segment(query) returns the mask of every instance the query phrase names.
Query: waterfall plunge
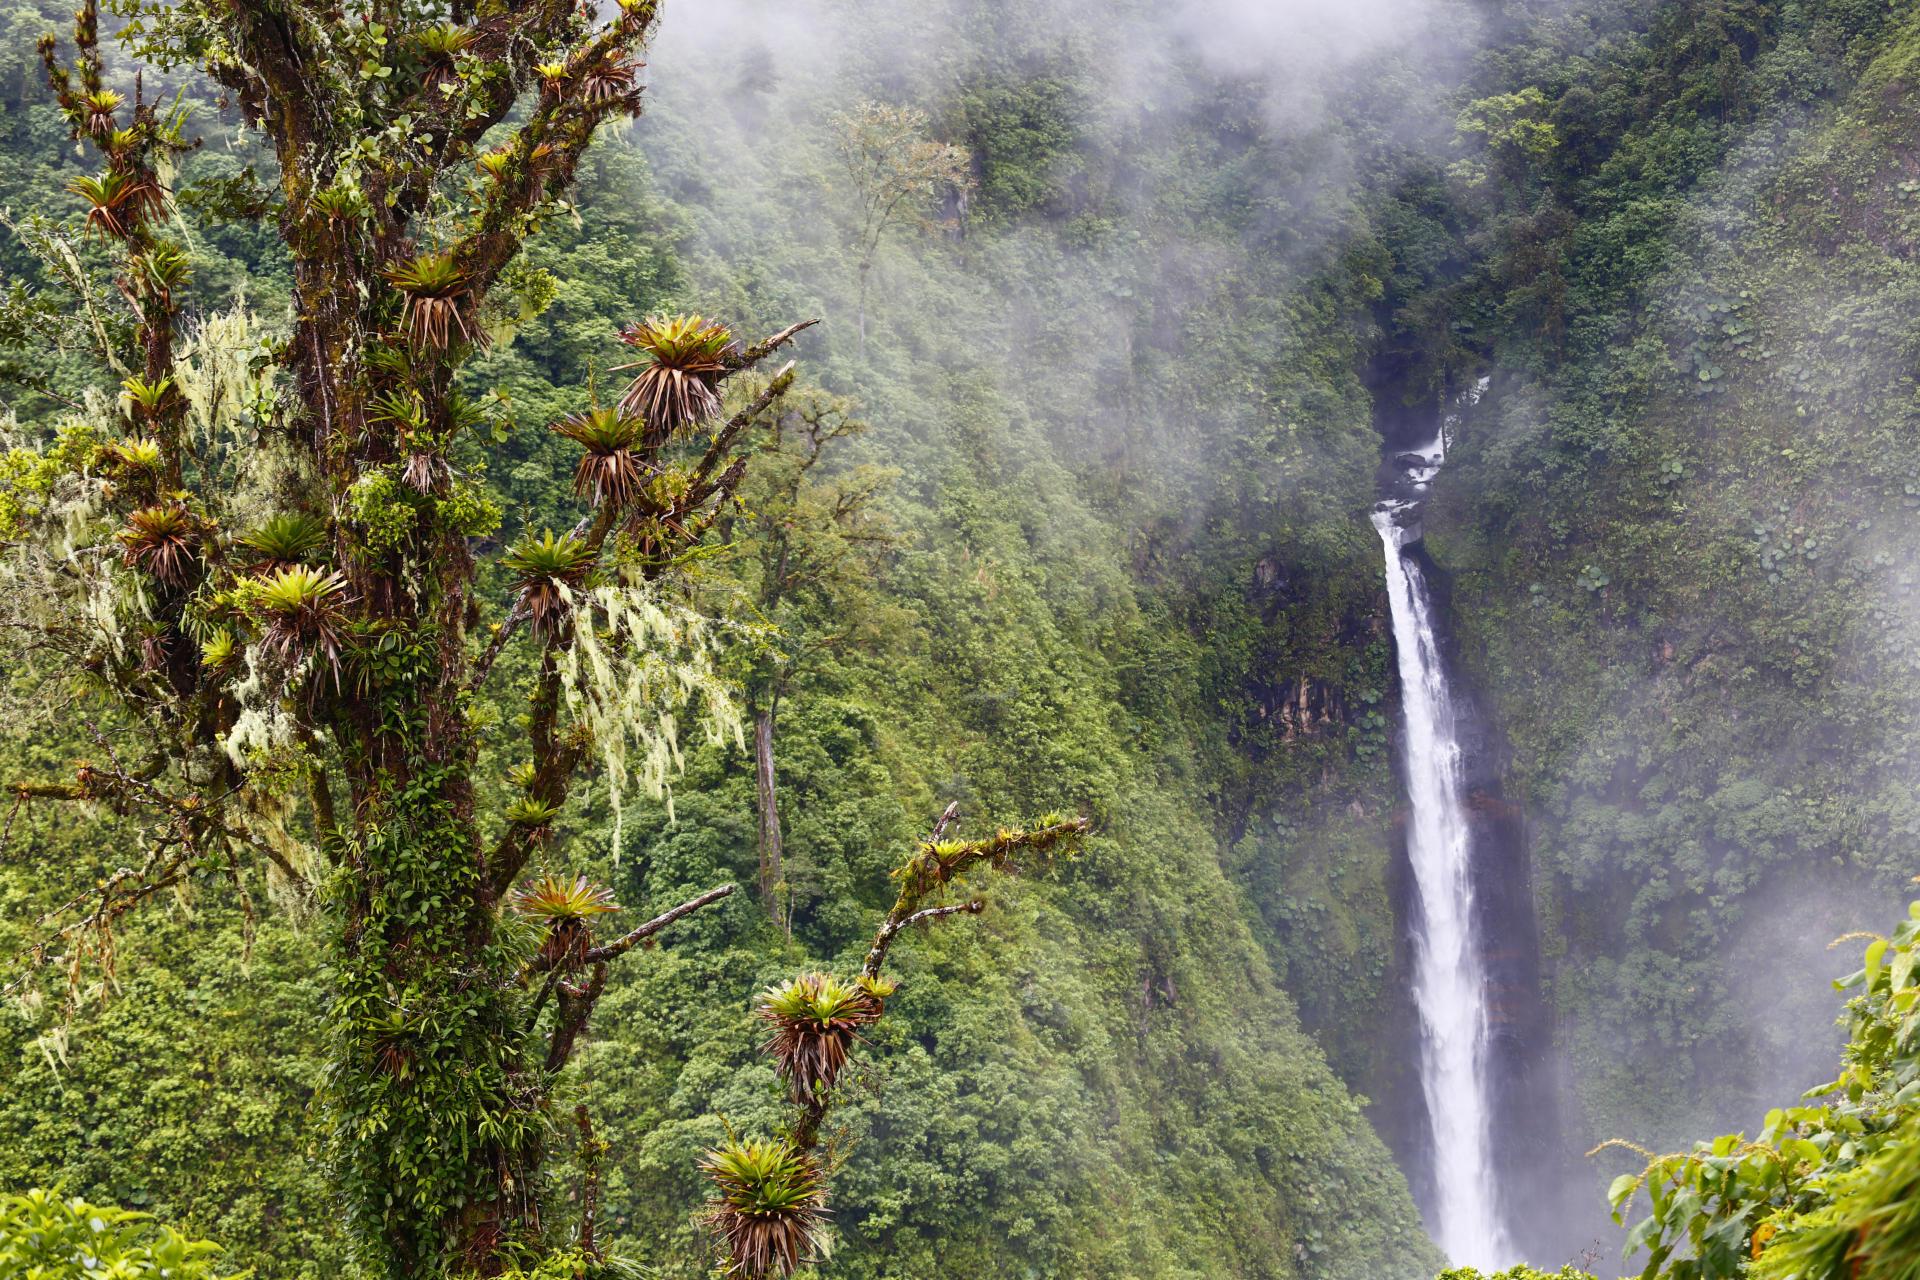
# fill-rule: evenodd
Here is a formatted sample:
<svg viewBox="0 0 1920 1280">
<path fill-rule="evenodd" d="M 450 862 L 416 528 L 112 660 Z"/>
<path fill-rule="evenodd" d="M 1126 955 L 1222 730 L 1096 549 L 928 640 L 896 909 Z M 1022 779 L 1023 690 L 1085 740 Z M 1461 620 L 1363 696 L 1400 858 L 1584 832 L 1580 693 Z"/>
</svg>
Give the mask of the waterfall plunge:
<svg viewBox="0 0 1920 1280">
<path fill-rule="evenodd" d="M 1422 1026 L 1421 1078 L 1430 1125 L 1434 1185 L 1431 1233 L 1453 1263 L 1491 1270 L 1514 1262 L 1514 1250 L 1499 1215 L 1491 1145 L 1487 990 L 1474 911 L 1470 837 L 1465 810 L 1462 751 L 1456 734 L 1453 704 L 1438 650 L 1430 595 L 1419 565 L 1403 549 L 1414 537 L 1398 520 L 1408 502 L 1383 502 L 1371 517 L 1383 540 L 1395 647 L 1403 694 L 1405 769 L 1410 805 L 1406 839 L 1420 908 L 1415 947 L 1415 996 Z M 1422 455 L 1428 459 L 1420 488 L 1438 466 L 1444 442 L 1438 438 Z"/>
</svg>

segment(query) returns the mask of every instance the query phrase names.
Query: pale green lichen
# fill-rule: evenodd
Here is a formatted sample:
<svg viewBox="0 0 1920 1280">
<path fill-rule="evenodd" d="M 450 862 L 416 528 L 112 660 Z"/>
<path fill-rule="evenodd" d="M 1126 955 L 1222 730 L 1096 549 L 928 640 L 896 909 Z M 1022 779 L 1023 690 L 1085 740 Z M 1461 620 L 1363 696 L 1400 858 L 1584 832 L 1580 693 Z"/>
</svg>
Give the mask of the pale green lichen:
<svg viewBox="0 0 1920 1280">
<path fill-rule="evenodd" d="M 622 809 L 626 792 L 636 784 L 647 797 L 664 802 L 672 815 L 671 779 L 685 768 L 680 735 L 681 715 L 693 713 L 710 742 L 730 740 L 744 750 L 744 721 L 732 691 L 716 669 L 723 638 L 714 620 L 671 598 L 649 583 L 607 585 L 579 591 L 556 583 L 576 623 L 574 641 L 558 655 L 565 708 L 594 744 L 605 768 L 614 817 L 613 846 L 617 857 L 622 835 Z"/>
</svg>

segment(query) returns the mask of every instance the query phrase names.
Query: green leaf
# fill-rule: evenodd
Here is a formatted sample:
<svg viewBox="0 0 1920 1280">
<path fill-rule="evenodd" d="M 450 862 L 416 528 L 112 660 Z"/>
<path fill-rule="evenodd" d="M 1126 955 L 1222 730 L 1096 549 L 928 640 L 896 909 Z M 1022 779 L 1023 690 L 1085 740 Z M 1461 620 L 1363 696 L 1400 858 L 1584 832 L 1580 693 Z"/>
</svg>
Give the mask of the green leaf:
<svg viewBox="0 0 1920 1280">
<path fill-rule="evenodd" d="M 1920 961 L 1920 954 L 1909 948 L 1903 948 L 1898 953 L 1890 968 L 1890 988 L 1895 991 L 1902 991 L 1910 985 L 1916 961 Z"/>
<path fill-rule="evenodd" d="M 1866 949 L 1864 965 L 1866 973 L 1866 981 L 1869 988 L 1873 985 L 1882 967 L 1882 961 L 1889 944 L 1887 939 L 1881 938 L 1874 941 Z"/>
</svg>

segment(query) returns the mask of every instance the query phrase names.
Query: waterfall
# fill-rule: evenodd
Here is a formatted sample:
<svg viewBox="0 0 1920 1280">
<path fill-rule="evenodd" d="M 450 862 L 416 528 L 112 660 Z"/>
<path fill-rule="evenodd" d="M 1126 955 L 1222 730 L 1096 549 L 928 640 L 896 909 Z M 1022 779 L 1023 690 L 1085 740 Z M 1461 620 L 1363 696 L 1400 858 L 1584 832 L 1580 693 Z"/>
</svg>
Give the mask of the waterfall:
<svg viewBox="0 0 1920 1280">
<path fill-rule="evenodd" d="M 1411 803 L 1406 838 L 1419 907 L 1414 949 L 1414 992 L 1422 1029 L 1421 1078 L 1430 1126 L 1434 1188 L 1430 1228 L 1439 1246 L 1455 1264 L 1491 1270 L 1517 1261 L 1499 1212 L 1492 1152 L 1488 997 L 1475 912 L 1470 832 L 1466 813 L 1462 749 L 1456 733 L 1455 710 L 1436 639 L 1431 596 L 1418 560 L 1405 551 L 1419 536 L 1418 525 L 1408 523 L 1418 502 L 1403 498 L 1382 501 L 1371 517 L 1383 540 L 1395 648 L 1403 695 L 1405 777 Z M 1401 458 L 1411 493 L 1423 494 L 1444 453 L 1444 431 L 1428 448 Z"/>
</svg>

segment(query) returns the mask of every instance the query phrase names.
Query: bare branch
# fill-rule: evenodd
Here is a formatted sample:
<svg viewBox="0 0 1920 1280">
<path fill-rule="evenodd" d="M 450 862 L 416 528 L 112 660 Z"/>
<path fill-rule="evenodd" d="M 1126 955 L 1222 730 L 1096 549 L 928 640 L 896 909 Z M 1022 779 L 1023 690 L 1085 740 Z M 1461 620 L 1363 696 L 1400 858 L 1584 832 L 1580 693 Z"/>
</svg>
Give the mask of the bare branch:
<svg viewBox="0 0 1920 1280">
<path fill-rule="evenodd" d="M 685 507 L 697 506 L 724 486 L 709 483 L 713 470 L 729 453 L 739 437 L 753 421 L 791 388 L 794 378 L 794 364 L 789 361 L 754 399 L 732 416 L 714 436 L 710 445 L 694 469 L 688 486 L 689 494 Z"/>
<path fill-rule="evenodd" d="M 910 915 L 894 927 L 895 931 L 920 923 L 959 913 L 978 914 L 984 910 L 984 901 L 977 899 L 961 904 L 922 909 Z"/>
<path fill-rule="evenodd" d="M 727 356 L 725 362 L 727 369 L 721 378 L 752 368 L 805 330 L 821 323 L 819 317 L 792 324 L 778 333 L 738 353 Z"/>
<path fill-rule="evenodd" d="M 736 885 L 729 883 L 710 890 L 673 908 L 650 920 L 613 942 L 587 951 L 582 959 L 584 964 L 603 963 L 619 956 L 680 919 L 734 893 Z"/>
<path fill-rule="evenodd" d="M 530 612 L 523 601 L 517 600 L 506 619 L 500 624 L 488 646 L 476 663 L 470 675 L 467 686 L 469 692 L 475 691 L 483 685 L 493 666 L 513 636 L 530 618 Z"/>
<path fill-rule="evenodd" d="M 980 914 L 986 906 L 982 900 L 974 899 L 966 903 L 923 909 L 897 920 L 890 918 L 882 925 L 869 952 L 863 971 L 870 978 L 877 978 L 886 956 L 896 935 L 908 926 L 956 914 Z"/>
</svg>

